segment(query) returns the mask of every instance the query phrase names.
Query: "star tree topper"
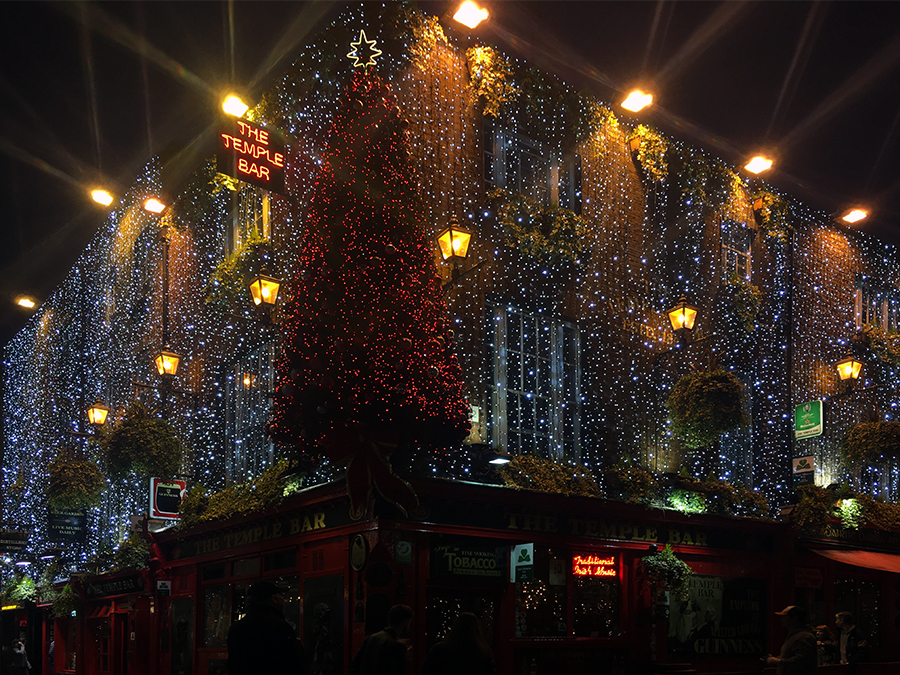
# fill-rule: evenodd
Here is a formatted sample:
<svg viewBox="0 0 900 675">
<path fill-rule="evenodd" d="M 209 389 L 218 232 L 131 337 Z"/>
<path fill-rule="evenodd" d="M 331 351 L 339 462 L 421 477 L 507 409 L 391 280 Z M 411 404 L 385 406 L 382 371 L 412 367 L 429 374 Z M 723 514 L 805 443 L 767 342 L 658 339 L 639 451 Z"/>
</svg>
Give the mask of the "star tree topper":
<svg viewBox="0 0 900 675">
<path fill-rule="evenodd" d="M 360 30 L 359 40 L 350 43 L 352 48 L 346 56 L 352 60 L 354 69 L 360 67 L 365 69 L 376 64 L 375 58 L 381 55 L 382 51 L 376 48 L 376 40 L 367 40 L 364 30 Z M 364 46 L 363 51 L 368 52 L 368 57 L 364 56 L 360 54 L 360 48 Z"/>
</svg>

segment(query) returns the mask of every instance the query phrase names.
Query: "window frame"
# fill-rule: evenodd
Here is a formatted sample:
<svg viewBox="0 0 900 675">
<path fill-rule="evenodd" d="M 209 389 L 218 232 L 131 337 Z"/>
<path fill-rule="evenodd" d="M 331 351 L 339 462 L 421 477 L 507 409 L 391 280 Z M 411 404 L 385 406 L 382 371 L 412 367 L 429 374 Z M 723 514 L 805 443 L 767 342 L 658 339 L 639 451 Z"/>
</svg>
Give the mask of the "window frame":
<svg viewBox="0 0 900 675">
<path fill-rule="evenodd" d="M 720 236 L 721 258 L 724 272 L 723 279 L 726 283 L 732 279 L 732 274 L 736 274 L 741 281 L 750 282 L 752 277 L 752 249 L 754 230 L 739 222 L 732 220 L 725 220 L 720 225 Z M 746 244 L 746 251 L 736 247 L 738 233 L 744 237 Z"/>
</svg>

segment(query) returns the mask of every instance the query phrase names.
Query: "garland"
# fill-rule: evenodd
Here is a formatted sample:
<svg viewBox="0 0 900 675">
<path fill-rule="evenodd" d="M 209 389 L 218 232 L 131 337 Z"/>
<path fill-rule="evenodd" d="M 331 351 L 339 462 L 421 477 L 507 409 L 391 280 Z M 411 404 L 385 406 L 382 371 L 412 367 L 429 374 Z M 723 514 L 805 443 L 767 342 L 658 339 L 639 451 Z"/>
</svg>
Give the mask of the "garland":
<svg viewBox="0 0 900 675">
<path fill-rule="evenodd" d="M 288 466 L 288 462 L 280 462 L 267 469 L 257 477 L 244 483 L 229 486 L 219 492 L 211 493 L 201 484 L 195 485 L 182 500 L 179 511 L 181 518 L 178 528 L 188 528 L 203 522 L 225 519 L 235 516 L 262 510 L 278 503 L 284 498 L 298 491 L 302 485 L 302 477 L 293 476 L 285 480 L 284 474 Z"/>
<path fill-rule="evenodd" d="M 777 195 L 767 190 L 759 190 L 752 198 L 755 217 L 762 231 L 768 236 L 782 243 L 786 243 L 792 228 L 789 217 L 787 202 Z"/>
<path fill-rule="evenodd" d="M 841 448 L 847 460 L 856 465 L 863 466 L 885 460 L 895 461 L 900 459 L 900 421 L 858 422 L 850 426 L 845 437 L 842 442 Z"/>
<path fill-rule="evenodd" d="M 687 563 L 677 557 L 672 550 L 670 545 L 666 544 L 665 548 L 651 555 L 641 558 L 639 564 L 639 572 L 646 584 L 669 591 L 673 595 L 682 599 L 688 596 L 690 579 L 693 575 L 693 571 Z"/>
<path fill-rule="evenodd" d="M 651 182 L 658 182 L 666 179 L 668 175 L 668 168 L 666 156 L 668 145 L 666 140 L 654 129 L 645 125 L 639 125 L 628 137 L 628 141 L 635 150 L 633 154 L 640 167 Z"/>
<path fill-rule="evenodd" d="M 186 450 L 167 420 L 152 417 L 148 410 L 137 401 L 130 405 L 121 421 L 110 431 L 101 435 L 101 444 L 105 451 L 110 475 L 118 479 L 126 477 L 133 473 L 146 477 L 152 476 L 166 478 L 174 476 L 180 468 L 183 456 Z"/>
<path fill-rule="evenodd" d="M 744 407 L 745 391 L 744 384 L 732 373 L 719 369 L 712 371 L 705 371 L 686 374 L 676 382 L 666 403 L 673 420 L 673 429 L 686 448 L 693 449 L 705 448 L 716 442 L 722 433 L 743 426 L 747 423 L 747 415 Z"/>
<path fill-rule="evenodd" d="M 245 302 L 249 283 L 253 274 L 258 271 L 259 257 L 260 250 L 268 246 L 268 240 L 254 227 L 250 232 L 244 242 L 223 260 L 219 263 L 211 275 L 204 293 L 204 301 L 208 304 L 220 309 L 226 309 L 236 304 Z"/>
<path fill-rule="evenodd" d="M 483 99 L 483 114 L 497 118 L 506 105 L 513 102 L 521 91 L 512 82 L 514 72 L 511 64 L 502 54 L 488 46 L 476 46 L 467 49 L 466 54 L 470 80 L 467 92 L 470 103 L 475 104 L 479 99 Z"/>
<path fill-rule="evenodd" d="M 538 258 L 551 258 L 564 261 L 576 262 L 582 251 L 581 241 L 587 230 L 587 225 L 582 217 L 569 210 L 554 206 L 548 208 L 523 195 L 513 194 L 501 189 L 496 189 L 488 192 L 488 198 L 497 201 L 497 220 L 502 225 L 507 244 L 516 248 L 523 254 Z"/>
<path fill-rule="evenodd" d="M 886 329 L 874 325 L 870 325 L 865 328 L 865 334 L 870 348 L 878 359 L 887 364 L 896 367 L 900 366 L 900 333 Z"/>
<path fill-rule="evenodd" d="M 98 505 L 103 491 L 106 485 L 106 480 L 96 463 L 87 460 L 69 459 L 59 457 L 49 465 L 48 502 L 49 509 L 66 511 L 90 508 Z"/>
<path fill-rule="evenodd" d="M 593 476 L 587 468 L 573 462 L 548 460 L 534 455 L 520 455 L 499 470 L 505 486 L 519 490 L 527 490 L 572 496 L 593 497 L 601 497 L 600 490 Z"/>
<path fill-rule="evenodd" d="M 735 273 L 724 286 L 726 303 L 735 324 L 747 333 L 752 333 L 756 326 L 756 321 L 764 296 L 761 290 L 756 286 L 743 279 L 739 278 Z"/>
</svg>

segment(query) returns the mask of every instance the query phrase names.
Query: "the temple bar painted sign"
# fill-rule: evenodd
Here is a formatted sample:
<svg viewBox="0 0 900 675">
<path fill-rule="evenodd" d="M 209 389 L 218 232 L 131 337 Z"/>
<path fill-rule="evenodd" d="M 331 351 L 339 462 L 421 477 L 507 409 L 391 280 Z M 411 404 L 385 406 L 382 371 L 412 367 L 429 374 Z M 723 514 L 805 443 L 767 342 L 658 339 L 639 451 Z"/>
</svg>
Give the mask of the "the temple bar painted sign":
<svg viewBox="0 0 900 675">
<path fill-rule="evenodd" d="M 146 589 L 146 581 L 141 573 L 126 576 L 107 579 L 97 579 L 88 582 L 85 587 L 85 593 L 88 598 L 98 598 L 142 592 Z"/>
<path fill-rule="evenodd" d="M 643 541 L 655 543 L 708 547 L 707 533 L 691 528 L 678 528 L 668 524 L 664 530 L 655 525 L 638 523 L 618 522 L 611 522 L 589 519 L 567 518 L 563 519 L 555 516 L 519 513 L 507 513 L 507 529 L 527 532 L 566 533 L 573 536 L 626 541 Z"/>
<path fill-rule="evenodd" d="M 285 191 L 284 173 L 285 161 L 284 139 L 276 130 L 261 127 L 241 119 L 228 118 L 218 136 L 217 171 L 237 179 L 283 195 Z"/>
<path fill-rule="evenodd" d="M 344 504 L 320 510 L 281 515 L 242 527 L 233 528 L 195 539 L 178 541 L 174 545 L 170 554 L 173 559 L 180 559 L 223 552 L 233 549 L 265 542 L 300 536 L 351 523 L 348 506 Z"/>
</svg>

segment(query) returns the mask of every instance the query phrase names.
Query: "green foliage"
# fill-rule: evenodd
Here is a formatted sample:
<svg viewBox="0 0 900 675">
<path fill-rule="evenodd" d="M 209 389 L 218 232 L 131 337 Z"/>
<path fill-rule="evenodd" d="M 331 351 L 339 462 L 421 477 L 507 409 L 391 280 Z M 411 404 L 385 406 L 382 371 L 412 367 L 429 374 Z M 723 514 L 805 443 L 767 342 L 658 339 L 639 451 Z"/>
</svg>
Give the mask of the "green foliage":
<svg viewBox="0 0 900 675">
<path fill-rule="evenodd" d="M 878 421 L 876 422 L 862 422 L 850 426 L 842 443 L 841 448 L 848 461 L 857 466 L 864 466 L 881 461 L 888 460 L 895 461 L 900 458 L 900 421 Z"/>
<path fill-rule="evenodd" d="M 4 602 L 11 603 L 22 603 L 34 601 L 37 595 L 37 589 L 33 580 L 27 575 L 17 573 L 9 578 L 0 593 Z"/>
<path fill-rule="evenodd" d="M 268 240 L 260 234 L 255 227 L 250 232 L 244 242 L 223 260 L 219 263 L 211 275 L 204 293 L 204 299 L 206 303 L 220 309 L 226 309 L 236 304 L 245 303 L 249 300 L 248 285 L 254 274 L 258 272 L 259 258 L 259 249 L 268 245 Z"/>
<path fill-rule="evenodd" d="M 547 460 L 533 455 L 520 455 L 498 470 L 506 486 L 512 488 L 570 496 L 599 497 L 600 491 L 594 478 L 588 469 L 581 465 L 572 462 Z"/>
<path fill-rule="evenodd" d="M 512 84 L 514 73 L 512 66 L 508 60 L 498 51 L 486 46 L 469 47 L 466 53 L 470 78 L 468 93 L 470 102 L 474 103 L 480 98 L 484 99 L 483 114 L 498 117 L 505 106 L 515 100 L 521 91 Z"/>
<path fill-rule="evenodd" d="M 895 367 L 900 366 L 900 333 L 872 325 L 866 327 L 865 334 L 868 339 L 870 348 L 877 357 L 883 362 Z"/>
<path fill-rule="evenodd" d="M 668 543 L 665 548 L 651 555 L 641 558 L 639 564 L 639 572 L 643 577 L 645 582 L 655 587 L 665 589 L 678 598 L 686 598 L 689 590 L 689 580 L 693 576 L 693 572 L 689 565 L 677 557 Z"/>
<path fill-rule="evenodd" d="M 628 466 L 617 468 L 607 472 L 606 477 L 611 495 L 630 503 L 639 503 L 650 505 L 657 501 L 660 489 L 659 481 L 653 473 L 640 466 Z"/>
<path fill-rule="evenodd" d="M 142 536 L 136 533 L 132 532 L 125 541 L 121 542 L 115 549 L 104 543 L 95 554 L 85 563 L 95 574 L 114 572 L 129 569 L 143 569 L 149 566 L 151 558 L 149 546 Z"/>
<path fill-rule="evenodd" d="M 409 26 L 413 35 L 413 40 L 409 52 L 412 64 L 421 71 L 425 71 L 428 58 L 435 53 L 438 45 L 447 45 L 448 41 L 437 16 L 425 15 L 420 12 L 410 12 L 408 16 Z"/>
<path fill-rule="evenodd" d="M 181 502 L 180 509 L 181 520 L 179 524 L 179 528 L 187 528 L 203 522 L 224 519 L 261 510 L 278 503 L 283 499 L 299 489 L 299 478 L 292 476 L 285 482 L 283 475 L 288 466 L 288 462 L 280 462 L 265 470 L 260 476 L 244 483 L 231 485 L 218 492 L 210 494 L 200 483 L 192 488 Z"/>
<path fill-rule="evenodd" d="M 757 316 L 764 297 L 762 291 L 756 286 L 734 274 L 724 286 L 726 302 L 735 323 L 746 333 L 751 333 L 755 329 Z"/>
<path fill-rule="evenodd" d="M 547 208 L 522 195 L 512 194 L 500 188 L 489 192 L 488 197 L 497 202 L 497 220 L 502 225 L 508 245 L 516 247 L 523 254 L 538 258 L 550 258 L 574 262 L 582 252 L 582 241 L 587 229 L 585 220 L 571 211 L 555 206 Z"/>
<path fill-rule="evenodd" d="M 788 204 L 779 196 L 767 190 L 761 190 L 753 195 L 753 203 L 760 228 L 767 236 L 783 243 L 787 242 L 791 228 L 788 210 Z"/>
<path fill-rule="evenodd" d="M 60 456 L 49 465 L 48 504 L 51 509 L 64 511 L 91 508 L 98 505 L 103 491 L 106 485 L 106 480 L 96 463 L 85 459 L 67 459 Z"/>
<path fill-rule="evenodd" d="M 685 514 L 696 513 L 707 513 L 707 507 L 706 500 L 702 494 L 688 490 L 680 489 L 674 489 L 669 496 L 669 503 L 671 507 L 680 512 Z"/>
<path fill-rule="evenodd" d="M 171 478 L 179 471 L 185 448 L 174 432 L 168 421 L 151 416 L 148 410 L 136 401 L 129 407 L 121 421 L 111 431 L 104 435 L 101 442 L 105 451 L 110 475 L 116 478 L 123 478 L 134 472 L 142 477 L 152 477 Z"/>
<path fill-rule="evenodd" d="M 72 616 L 73 612 L 78 612 L 81 608 L 81 601 L 70 583 L 66 584 L 57 597 L 53 600 L 52 609 L 53 616 L 57 618 L 66 618 Z"/>
<path fill-rule="evenodd" d="M 854 500 L 862 507 L 862 523 L 871 527 L 883 530 L 896 532 L 900 531 L 900 505 L 891 503 L 886 503 L 877 501 L 868 495 L 862 494 L 856 494 Z"/>
<path fill-rule="evenodd" d="M 818 535 L 823 532 L 835 514 L 836 496 L 833 491 L 812 485 L 808 485 L 797 488 L 801 499 L 791 512 L 789 518 L 792 524 L 807 534 Z"/>
<path fill-rule="evenodd" d="M 706 448 L 716 442 L 722 433 L 747 424 L 747 416 L 744 408 L 745 390 L 744 385 L 733 373 L 719 370 L 689 373 L 680 378 L 674 386 L 666 403 L 673 419 L 673 429 L 685 447 L 692 449 Z"/>
<path fill-rule="evenodd" d="M 665 139 L 651 127 L 644 125 L 639 125 L 628 137 L 629 144 L 634 139 L 640 139 L 640 144 L 637 150 L 636 158 L 644 172 L 651 182 L 656 182 L 667 179 L 668 173 L 668 168 L 666 156 L 668 145 Z"/>
<path fill-rule="evenodd" d="M 858 500 L 851 498 L 847 498 L 839 501 L 837 505 L 837 511 L 843 526 L 850 529 L 858 529 L 865 523 L 863 506 Z"/>
<path fill-rule="evenodd" d="M 768 512 L 768 502 L 763 494 L 739 485 L 713 479 L 703 481 L 684 476 L 679 479 L 678 485 L 672 492 L 673 497 L 677 494 L 677 499 L 670 498 L 674 508 L 687 512 L 705 512 L 723 515 L 736 515 L 750 517 L 765 517 Z M 696 509 L 690 511 L 684 509 Z"/>
<path fill-rule="evenodd" d="M 521 66 L 516 73 L 516 80 L 521 86 L 521 93 L 514 114 L 517 128 L 529 138 L 553 148 L 570 149 L 593 135 L 604 121 L 615 120 L 606 108 L 607 116 L 590 95 L 575 91 L 558 79 L 537 68 Z"/>
</svg>

